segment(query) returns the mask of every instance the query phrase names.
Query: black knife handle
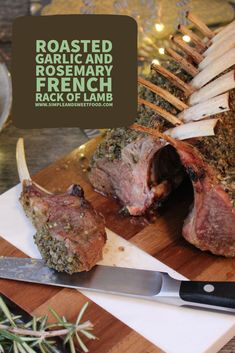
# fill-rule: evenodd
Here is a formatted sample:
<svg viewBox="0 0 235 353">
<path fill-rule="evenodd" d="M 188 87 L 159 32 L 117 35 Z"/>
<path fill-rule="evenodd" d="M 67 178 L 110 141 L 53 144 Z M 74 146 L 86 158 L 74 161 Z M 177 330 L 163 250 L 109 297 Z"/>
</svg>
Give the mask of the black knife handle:
<svg viewBox="0 0 235 353">
<path fill-rule="evenodd" d="M 210 282 L 188 281 L 182 281 L 180 287 L 180 292 L 179 292 L 181 299 L 187 302 L 191 302 L 216 306 L 235 309 L 235 282 Z"/>
</svg>

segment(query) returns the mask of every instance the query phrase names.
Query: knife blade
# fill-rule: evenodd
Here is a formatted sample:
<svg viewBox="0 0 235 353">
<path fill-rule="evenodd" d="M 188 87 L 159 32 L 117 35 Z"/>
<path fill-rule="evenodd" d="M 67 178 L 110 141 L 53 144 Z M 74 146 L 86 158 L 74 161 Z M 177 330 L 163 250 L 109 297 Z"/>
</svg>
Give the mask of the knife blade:
<svg viewBox="0 0 235 353">
<path fill-rule="evenodd" d="M 188 281 L 180 281 L 170 277 L 167 273 L 155 271 L 134 269 L 130 268 L 107 266 L 98 265 L 89 271 L 77 273 L 71 275 L 53 270 L 47 267 L 43 260 L 26 258 L 8 257 L 0 257 L 0 278 L 63 287 L 72 288 L 80 290 L 88 290 L 106 293 L 126 295 L 132 297 L 157 301 L 180 306 L 199 307 L 226 311 L 235 312 L 235 282 L 210 282 Z"/>
</svg>

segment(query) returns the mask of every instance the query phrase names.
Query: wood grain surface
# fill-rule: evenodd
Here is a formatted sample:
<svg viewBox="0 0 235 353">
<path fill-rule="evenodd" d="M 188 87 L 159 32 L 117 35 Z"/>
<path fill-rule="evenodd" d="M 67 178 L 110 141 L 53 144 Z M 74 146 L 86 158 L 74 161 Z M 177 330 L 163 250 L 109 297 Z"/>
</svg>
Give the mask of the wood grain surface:
<svg viewBox="0 0 235 353">
<path fill-rule="evenodd" d="M 82 306 L 88 301 L 89 305 L 84 317 L 84 321 L 89 319 L 94 325 L 94 334 L 100 339 L 92 341 L 84 339 L 84 343 L 88 346 L 91 353 L 161 353 L 162 351 L 130 328 L 76 290 L 68 289 L 63 289 L 54 287 L 3 280 L 0 280 L 0 292 L 10 299 L 30 314 L 39 316 L 49 314 L 49 320 L 53 321 L 47 308 L 54 308 L 60 314 L 66 316 L 67 319 L 75 322 L 78 314 Z M 0 255 L 26 257 L 23 253 L 1 238 L 0 239 Z"/>
<path fill-rule="evenodd" d="M 192 280 L 211 280 L 235 281 L 235 260 L 213 255 L 208 252 L 203 252 L 186 242 L 181 235 L 183 222 L 193 199 L 191 184 L 187 182 L 175 191 L 164 205 L 159 209 L 154 211 L 154 217 L 150 217 L 151 221 L 146 217 L 137 217 L 125 216 L 120 212 L 121 206 L 116 200 L 105 197 L 94 191 L 88 179 L 87 172 L 90 156 L 93 152 L 100 138 L 97 138 L 76 149 L 64 158 L 48 167 L 35 175 L 35 179 L 39 184 L 53 192 L 60 192 L 65 190 L 73 183 L 79 183 L 84 189 L 86 198 L 91 202 L 93 206 L 105 216 L 107 227 L 116 233 L 122 236 L 167 265 Z"/>
<path fill-rule="evenodd" d="M 16 166 L 15 153 L 16 143 L 19 137 L 24 138 L 25 143 L 28 167 L 32 174 L 34 174 L 51 163 L 80 145 L 86 142 L 88 139 L 84 133 L 80 128 L 55 128 L 33 129 L 22 129 L 16 128 L 11 122 L 0 134 L 0 194 L 6 191 L 18 183 L 19 179 Z"/>
</svg>

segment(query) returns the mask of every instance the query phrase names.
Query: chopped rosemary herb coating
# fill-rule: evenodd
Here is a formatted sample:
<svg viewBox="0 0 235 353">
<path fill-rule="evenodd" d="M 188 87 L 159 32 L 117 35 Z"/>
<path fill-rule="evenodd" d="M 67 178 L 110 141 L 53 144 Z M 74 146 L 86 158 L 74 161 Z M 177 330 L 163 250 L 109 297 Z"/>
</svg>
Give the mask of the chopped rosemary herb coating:
<svg viewBox="0 0 235 353">
<path fill-rule="evenodd" d="M 76 253 L 72 253 L 68 254 L 68 250 L 64 241 L 59 241 L 52 237 L 48 228 L 45 226 L 38 230 L 34 238 L 35 242 L 38 247 L 40 252 L 48 267 L 53 268 L 60 272 L 66 272 L 70 274 L 81 271 L 83 265 L 79 261 L 79 255 Z"/>
<path fill-rule="evenodd" d="M 30 181 L 23 181 L 23 190 L 20 199 L 27 216 L 31 219 L 37 231 L 35 238 L 35 242 L 43 258 L 48 266 L 57 270 L 70 273 L 90 270 L 96 263 L 102 259 L 102 252 L 106 239 L 104 220 L 102 216 L 94 210 L 90 203 L 85 199 L 83 190 L 79 185 L 73 184 L 65 193 L 53 194 L 49 194 L 41 189 L 34 183 Z"/>
<path fill-rule="evenodd" d="M 215 136 L 209 137 L 198 138 L 195 143 L 196 147 L 199 149 L 207 163 L 216 169 L 217 173 L 217 177 L 226 192 L 228 192 L 231 198 L 235 201 L 235 160 L 234 156 L 235 146 L 235 142 L 234 138 L 235 134 L 235 90 L 230 91 L 230 111 L 222 113 L 217 116 L 219 120 L 216 126 L 216 132 Z"/>
<path fill-rule="evenodd" d="M 122 149 L 127 145 L 143 134 L 134 130 L 126 128 L 115 128 L 107 131 L 105 139 L 97 148 L 92 160 L 92 164 L 97 160 L 103 157 L 110 159 L 108 160 L 120 159 Z M 140 105 L 138 109 L 138 114 L 136 119 L 136 123 L 149 127 L 154 127 L 159 130 L 163 131 L 171 127 L 173 125 L 147 107 Z M 156 104 L 170 112 L 176 115 L 177 110 L 169 103 L 159 96 L 152 92 L 150 90 L 140 86 L 139 89 L 139 96 L 144 99 Z M 183 95 L 181 91 L 161 75 L 152 70 L 148 79 L 153 83 L 167 90 L 178 98 L 183 99 Z M 176 72 L 181 79 L 188 81 L 190 76 L 183 72 L 178 64 L 171 61 L 166 63 L 165 67 L 172 72 Z"/>
</svg>

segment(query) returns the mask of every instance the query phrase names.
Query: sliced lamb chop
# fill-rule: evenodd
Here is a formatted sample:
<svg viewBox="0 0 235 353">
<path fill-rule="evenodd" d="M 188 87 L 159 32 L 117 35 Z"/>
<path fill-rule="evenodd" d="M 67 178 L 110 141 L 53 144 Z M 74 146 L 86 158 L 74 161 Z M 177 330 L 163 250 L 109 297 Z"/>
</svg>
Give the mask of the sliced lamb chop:
<svg viewBox="0 0 235 353">
<path fill-rule="evenodd" d="M 41 254 L 47 265 L 59 271 L 64 271 L 70 273 L 90 270 L 98 261 L 102 259 L 102 250 L 106 239 L 103 218 L 94 210 L 89 202 L 85 200 L 82 188 L 78 185 L 72 185 L 65 194 L 51 195 L 43 191 L 36 185 L 33 182 L 23 181 L 23 190 L 20 199 L 22 205 L 27 215 L 31 220 L 35 227 L 37 232 L 34 238 Z"/>
<path fill-rule="evenodd" d="M 19 139 L 17 146 L 17 161 L 19 173 L 22 183 L 23 188 L 20 200 L 26 214 L 31 220 L 35 227 L 37 232 L 34 238 L 36 243 L 43 258 L 48 266 L 59 271 L 71 273 L 90 270 L 98 261 L 102 259 L 102 252 L 106 239 L 104 220 L 102 216 L 95 211 L 89 202 L 85 199 L 83 189 L 78 185 L 72 185 L 65 193 L 59 194 L 51 194 L 31 180 L 25 163 L 23 143 L 23 139 Z"/>
</svg>

